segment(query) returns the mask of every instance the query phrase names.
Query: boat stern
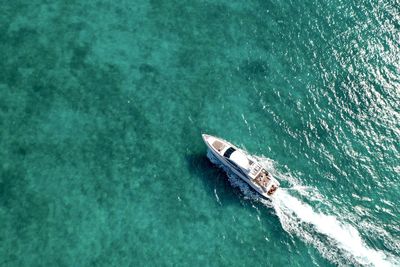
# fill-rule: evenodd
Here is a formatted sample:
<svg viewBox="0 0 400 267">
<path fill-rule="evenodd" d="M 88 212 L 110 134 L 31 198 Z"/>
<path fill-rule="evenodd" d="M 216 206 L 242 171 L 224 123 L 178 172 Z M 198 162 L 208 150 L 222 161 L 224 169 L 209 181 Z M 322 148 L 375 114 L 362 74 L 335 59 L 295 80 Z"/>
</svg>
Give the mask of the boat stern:
<svg viewBox="0 0 400 267">
<path fill-rule="evenodd" d="M 268 196 L 272 196 L 279 187 L 280 187 L 280 183 L 274 178 L 273 179 L 270 183 L 270 186 L 269 184 L 267 191 L 268 189 L 267 194 Z"/>
</svg>

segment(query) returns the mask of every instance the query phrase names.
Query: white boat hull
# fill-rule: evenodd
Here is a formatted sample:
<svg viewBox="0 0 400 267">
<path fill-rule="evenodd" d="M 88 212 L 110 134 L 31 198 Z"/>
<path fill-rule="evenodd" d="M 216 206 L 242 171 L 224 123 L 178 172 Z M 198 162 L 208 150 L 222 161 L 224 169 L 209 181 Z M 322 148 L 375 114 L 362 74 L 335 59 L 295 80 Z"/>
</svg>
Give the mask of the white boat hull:
<svg viewBox="0 0 400 267">
<path fill-rule="evenodd" d="M 203 135 L 203 139 L 207 145 L 208 149 L 217 160 L 244 181 L 253 189 L 258 193 L 264 198 L 267 199 L 271 199 L 272 197 L 273 196 L 265 192 L 263 192 L 261 188 L 260 188 L 252 182 L 250 177 L 239 171 L 226 159 L 206 140 L 209 138 L 215 138 L 212 140 L 217 140 L 223 142 L 232 147 L 237 147 L 222 139 L 214 137 L 207 135 Z M 279 183 L 277 182 L 277 183 L 279 187 Z"/>
</svg>

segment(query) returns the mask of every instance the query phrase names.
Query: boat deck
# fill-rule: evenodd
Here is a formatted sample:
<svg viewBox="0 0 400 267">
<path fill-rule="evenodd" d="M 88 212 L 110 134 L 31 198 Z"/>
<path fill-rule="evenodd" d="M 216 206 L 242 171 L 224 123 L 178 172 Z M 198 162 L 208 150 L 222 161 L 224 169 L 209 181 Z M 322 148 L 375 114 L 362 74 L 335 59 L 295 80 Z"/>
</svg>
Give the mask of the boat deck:
<svg viewBox="0 0 400 267">
<path fill-rule="evenodd" d="M 226 145 L 218 140 L 215 140 L 212 144 L 213 147 L 219 152 L 221 152 L 226 146 Z"/>
</svg>

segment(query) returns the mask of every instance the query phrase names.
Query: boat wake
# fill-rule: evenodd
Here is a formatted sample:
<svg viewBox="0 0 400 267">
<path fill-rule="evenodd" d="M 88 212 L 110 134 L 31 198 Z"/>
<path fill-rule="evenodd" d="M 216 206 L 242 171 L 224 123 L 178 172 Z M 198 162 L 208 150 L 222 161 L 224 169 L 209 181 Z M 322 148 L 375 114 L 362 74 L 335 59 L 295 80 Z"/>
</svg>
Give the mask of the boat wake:
<svg viewBox="0 0 400 267">
<path fill-rule="evenodd" d="M 399 262 L 393 257 L 388 256 L 384 252 L 368 247 L 362 239 L 357 229 L 353 226 L 346 223 L 340 222 L 336 216 L 323 214 L 315 211 L 312 207 L 293 196 L 292 197 L 287 190 L 283 189 L 276 192 L 273 202 L 273 206 L 284 230 L 289 233 L 293 233 L 300 237 L 307 242 L 313 244 L 320 252 L 325 257 L 336 264 L 343 265 L 348 265 L 349 261 L 356 264 L 371 266 L 398 266 Z"/>
<path fill-rule="evenodd" d="M 316 247 L 323 256 L 332 262 L 338 265 L 355 265 L 378 266 L 400 266 L 400 261 L 396 257 L 374 249 L 369 247 L 363 240 L 358 230 L 350 224 L 339 221 L 337 216 L 325 214 L 314 210 L 312 206 L 304 202 L 299 198 L 291 194 L 291 191 L 295 190 L 303 197 L 309 198 L 310 201 L 322 200 L 318 193 L 311 193 L 303 186 L 296 185 L 296 179 L 288 175 L 278 173 L 273 165 L 273 161 L 266 158 L 261 159 L 266 168 L 275 176 L 282 180 L 286 180 L 293 185 L 291 189 L 280 188 L 274 195 L 272 201 L 266 200 L 262 198 L 255 192 L 243 181 L 222 164 L 210 153 L 207 154 L 210 161 L 224 169 L 228 175 L 231 185 L 240 189 L 246 198 L 259 202 L 267 206 L 274 209 L 279 219 L 284 230 L 291 235 L 295 235 L 307 243 L 309 243 Z"/>
</svg>

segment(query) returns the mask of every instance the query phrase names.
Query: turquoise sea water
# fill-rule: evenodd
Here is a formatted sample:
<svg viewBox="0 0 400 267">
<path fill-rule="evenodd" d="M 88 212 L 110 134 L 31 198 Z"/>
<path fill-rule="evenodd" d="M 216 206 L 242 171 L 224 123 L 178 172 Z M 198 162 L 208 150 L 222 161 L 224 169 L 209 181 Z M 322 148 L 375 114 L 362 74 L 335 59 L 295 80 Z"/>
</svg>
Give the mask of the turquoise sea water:
<svg viewBox="0 0 400 267">
<path fill-rule="evenodd" d="M 109 1 L 2 1 L 0 15 L 0 266 L 400 266 L 400 6 L 398 1 L 343 1 L 339 0 L 241 1 Z M 235 177 L 211 163 L 200 133 L 217 135 L 234 143 L 261 157 L 268 168 L 281 182 L 282 187 L 274 201 L 262 201 Z"/>
</svg>

